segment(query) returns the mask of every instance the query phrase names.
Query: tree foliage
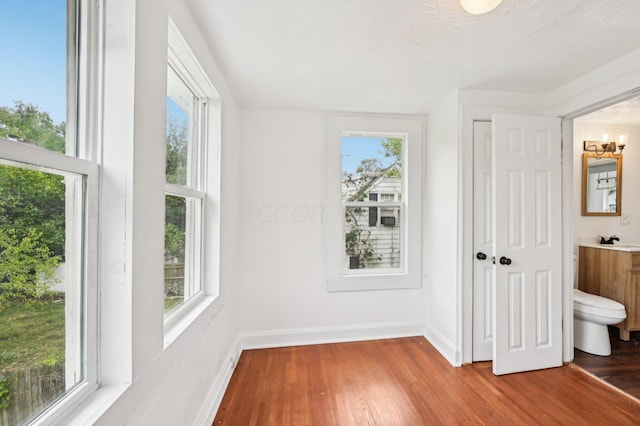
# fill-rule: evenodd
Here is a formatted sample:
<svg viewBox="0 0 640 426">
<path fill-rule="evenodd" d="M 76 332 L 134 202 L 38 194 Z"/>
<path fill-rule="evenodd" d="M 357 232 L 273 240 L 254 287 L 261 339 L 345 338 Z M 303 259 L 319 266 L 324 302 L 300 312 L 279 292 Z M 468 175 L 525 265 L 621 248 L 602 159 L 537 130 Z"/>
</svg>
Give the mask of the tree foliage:
<svg viewBox="0 0 640 426">
<path fill-rule="evenodd" d="M 385 157 L 393 159 L 394 163 L 401 165 L 402 163 L 402 146 L 403 138 L 387 138 L 381 141 L 381 145 L 383 148 Z"/>
<path fill-rule="evenodd" d="M 0 230 L 0 306 L 7 301 L 25 301 L 41 299 L 46 296 L 50 295 L 50 289 L 57 281 L 55 269 L 60 260 L 59 256 L 55 256 L 51 250 L 41 240 L 42 234 L 37 232 L 34 228 L 30 228 L 24 237 L 18 236 L 16 232 Z"/>
<path fill-rule="evenodd" d="M 33 228 L 42 236 L 38 239 L 58 256 L 64 255 L 65 222 L 65 186 L 63 177 L 45 172 L 6 165 L 0 165 L 0 228 L 6 232 L 13 233 L 19 238 L 25 238 Z M 47 112 L 43 112 L 36 106 L 15 100 L 14 107 L 0 107 L 0 127 L 9 137 L 27 140 L 47 149 L 64 153 L 65 145 L 65 123 L 55 124 Z"/>
<path fill-rule="evenodd" d="M 188 148 L 188 122 L 180 119 L 175 115 L 169 114 L 167 118 L 166 129 L 166 182 L 179 185 L 186 185 L 187 162 Z"/>
<path fill-rule="evenodd" d="M 19 101 L 14 101 L 14 107 L 0 107 L 0 136 L 3 136 L 32 142 L 43 148 L 58 152 L 65 153 L 65 140 L 66 126 L 64 121 L 56 125 L 48 113 L 40 110 L 37 106 Z"/>
<path fill-rule="evenodd" d="M 166 202 L 165 213 L 165 244 L 164 249 L 166 262 L 176 261 L 180 263 L 184 262 L 185 248 L 185 202 L 184 198 L 172 196 L 165 197 Z"/>
<path fill-rule="evenodd" d="M 345 209 L 346 230 L 345 237 L 345 252 L 349 257 L 357 259 L 357 269 L 365 269 L 376 262 L 382 260 L 380 256 L 376 254 L 374 245 L 375 239 L 369 230 L 359 225 L 357 215 L 362 214 L 362 209 Z"/>
<path fill-rule="evenodd" d="M 50 288 L 55 282 L 55 269 L 64 254 L 65 244 L 65 185 L 63 176 L 36 170 L 0 163 L 0 300 L 28 300 L 40 298 L 48 293 Z M 36 106 L 16 100 L 13 107 L 0 107 L 0 135 L 22 141 L 34 143 L 43 148 L 59 152 L 65 152 L 65 123 L 55 124 L 48 113 L 42 111 Z"/>
<path fill-rule="evenodd" d="M 173 184 L 186 185 L 188 146 L 188 121 L 170 113 L 167 118 L 166 129 L 166 181 Z M 184 198 L 175 196 L 165 196 L 165 261 L 177 260 L 179 262 L 184 262 L 185 246 L 185 217 L 186 207 Z"/>
<path fill-rule="evenodd" d="M 64 178 L 58 175 L 6 165 L 0 165 L 0 229 L 7 233 L 13 233 L 19 238 L 24 238 L 34 229 L 40 234 L 39 240 L 50 249 L 56 255 L 60 256 L 64 255 L 65 236 L 65 189 Z"/>
</svg>

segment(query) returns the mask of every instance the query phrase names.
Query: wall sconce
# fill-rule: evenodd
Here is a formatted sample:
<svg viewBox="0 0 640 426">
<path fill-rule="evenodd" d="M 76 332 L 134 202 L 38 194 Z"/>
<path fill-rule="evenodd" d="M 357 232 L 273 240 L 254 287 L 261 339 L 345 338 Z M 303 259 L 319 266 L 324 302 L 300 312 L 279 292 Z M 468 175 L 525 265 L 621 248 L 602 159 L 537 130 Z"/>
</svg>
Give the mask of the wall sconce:
<svg viewBox="0 0 640 426">
<path fill-rule="evenodd" d="M 616 157 L 620 156 L 622 152 L 626 145 L 626 141 L 627 137 L 625 133 L 618 136 L 618 142 L 613 141 L 609 141 L 609 134 L 602 134 L 602 142 L 594 141 L 583 141 L 583 150 L 586 152 L 592 152 L 596 154 L 597 158 L 601 158 L 605 154 L 609 154 Z"/>
<path fill-rule="evenodd" d="M 471 14 L 478 15 L 487 13 L 492 10 L 500 4 L 503 0 L 460 0 L 460 4 L 467 12 Z"/>
</svg>

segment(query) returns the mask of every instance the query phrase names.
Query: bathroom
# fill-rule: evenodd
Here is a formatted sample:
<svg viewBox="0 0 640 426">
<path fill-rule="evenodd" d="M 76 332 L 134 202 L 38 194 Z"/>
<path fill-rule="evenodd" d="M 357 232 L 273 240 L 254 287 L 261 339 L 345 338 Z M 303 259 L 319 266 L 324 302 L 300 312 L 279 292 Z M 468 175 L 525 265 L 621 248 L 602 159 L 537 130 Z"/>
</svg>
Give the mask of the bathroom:
<svg viewBox="0 0 640 426">
<path fill-rule="evenodd" d="M 594 280 L 594 271 L 608 271 L 601 274 L 621 276 L 625 279 L 634 275 L 625 273 L 617 257 L 632 256 L 636 250 L 640 251 L 640 97 L 634 97 L 574 119 L 573 175 L 574 213 L 573 218 L 574 252 L 577 261 L 574 287 L 589 288 L 591 293 L 595 293 L 594 288 L 600 288 L 600 282 L 595 286 L 587 283 Z M 640 331 L 628 331 L 605 325 L 610 336 L 611 352 L 610 356 L 594 355 L 598 348 L 590 353 L 576 349 L 574 363 L 624 391 L 640 399 Z M 620 154 L 619 143 L 626 144 L 620 157 L 602 155 L 602 140 L 617 142 L 615 154 Z M 608 293 L 604 290 L 598 291 L 623 303 L 624 289 L 615 288 Z M 583 186 L 589 187 L 588 175 L 592 176 L 594 189 L 583 191 Z M 612 236 L 613 245 L 600 245 L 601 239 L 610 240 Z M 581 340 L 581 330 L 576 329 L 574 339 Z M 588 167 L 584 167 L 585 152 L 589 152 Z M 591 264 L 604 261 L 602 266 Z M 637 248 L 623 247 L 636 244 Z M 610 250 L 615 246 L 620 250 Z M 628 306 L 625 313 L 629 316 Z M 594 195 L 600 199 L 594 200 Z"/>
</svg>

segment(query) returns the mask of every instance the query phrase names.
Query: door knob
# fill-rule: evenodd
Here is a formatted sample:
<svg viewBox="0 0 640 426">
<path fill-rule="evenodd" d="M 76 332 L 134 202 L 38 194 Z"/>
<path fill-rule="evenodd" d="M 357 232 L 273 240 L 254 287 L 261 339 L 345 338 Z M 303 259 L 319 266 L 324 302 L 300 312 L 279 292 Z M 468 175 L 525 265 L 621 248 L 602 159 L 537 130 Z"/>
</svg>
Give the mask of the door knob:
<svg viewBox="0 0 640 426">
<path fill-rule="evenodd" d="M 503 256 L 499 259 L 499 263 L 502 265 L 510 265 L 512 263 L 511 259 L 504 256 Z"/>
<path fill-rule="evenodd" d="M 478 252 L 476 255 L 476 258 L 479 260 L 483 260 L 487 259 L 487 255 L 486 254 L 482 252 Z"/>
</svg>

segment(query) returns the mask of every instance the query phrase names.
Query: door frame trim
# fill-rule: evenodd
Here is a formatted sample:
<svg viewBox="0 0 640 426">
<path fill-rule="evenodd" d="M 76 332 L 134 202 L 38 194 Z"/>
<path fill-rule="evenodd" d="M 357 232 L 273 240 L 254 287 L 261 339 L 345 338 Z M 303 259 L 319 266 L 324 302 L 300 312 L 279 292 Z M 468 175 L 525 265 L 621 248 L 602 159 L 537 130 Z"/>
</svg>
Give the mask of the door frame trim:
<svg viewBox="0 0 640 426">
<path fill-rule="evenodd" d="M 565 113 L 561 113 L 556 109 L 541 105 L 526 108 L 520 107 L 461 105 L 459 127 L 459 149 L 458 166 L 461 174 L 458 199 L 459 203 L 458 218 L 459 237 L 458 286 L 459 301 L 458 344 L 461 349 L 462 363 L 472 363 L 473 335 L 473 223 L 472 208 L 463 208 L 467 206 L 473 206 L 473 121 L 491 121 L 492 113 L 507 113 L 545 115 L 553 115 L 561 118 L 562 159 L 562 248 L 563 266 L 562 270 L 563 292 L 563 362 L 571 362 L 574 356 L 573 337 L 573 262 L 565 259 L 573 259 L 574 246 L 573 217 L 573 173 L 574 169 L 573 158 L 573 119 L 640 95 L 640 87 L 635 86 L 629 89 L 608 97 L 604 97 L 596 101 L 589 101 L 587 96 L 581 98 L 584 105 Z"/>
<path fill-rule="evenodd" d="M 474 257 L 473 228 L 473 121 L 491 121 L 493 113 L 508 113 L 519 114 L 544 115 L 544 107 L 526 107 L 461 105 L 458 167 L 461 174 L 459 186 L 458 199 L 459 206 L 458 213 L 459 246 L 458 261 L 458 288 L 459 302 L 458 333 L 459 338 L 457 344 L 461 349 L 462 363 L 472 363 L 473 349 L 473 261 Z"/>
</svg>

